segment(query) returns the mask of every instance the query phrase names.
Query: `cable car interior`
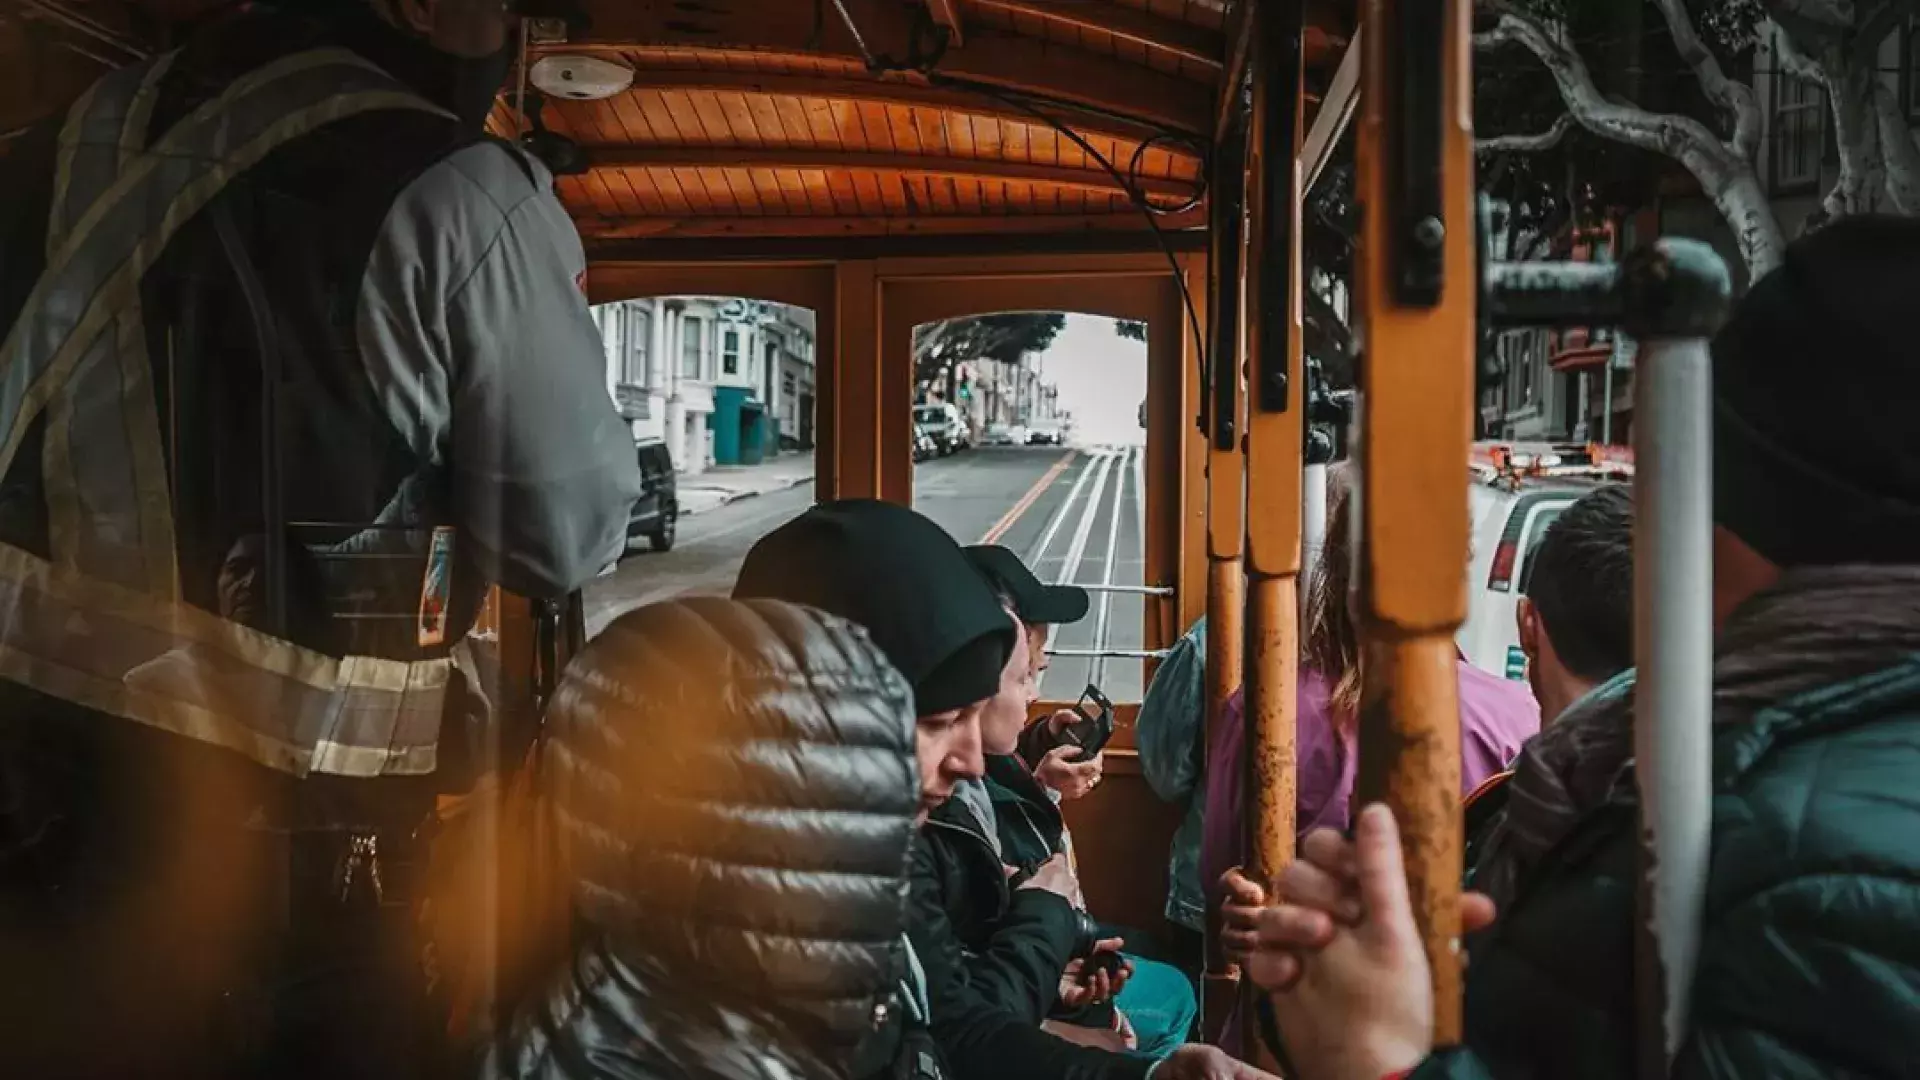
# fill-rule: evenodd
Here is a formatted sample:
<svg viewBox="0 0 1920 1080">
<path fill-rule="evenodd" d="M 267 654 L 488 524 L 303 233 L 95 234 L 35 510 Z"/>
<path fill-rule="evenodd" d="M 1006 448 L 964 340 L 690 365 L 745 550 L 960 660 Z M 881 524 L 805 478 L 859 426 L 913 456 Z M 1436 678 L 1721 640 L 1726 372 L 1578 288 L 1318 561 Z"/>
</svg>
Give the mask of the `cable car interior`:
<svg viewBox="0 0 1920 1080">
<path fill-rule="evenodd" d="M 1458 720 L 1453 665 L 1466 606 L 1473 365 L 1490 326 L 1631 323 L 1642 340 L 1670 344 L 1662 407 L 1639 413 L 1640 473 L 1667 543 L 1687 548 L 1647 587 L 1685 600 L 1704 554 L 1691 472 L 1663 463 L 1660 435 L 1701 415 L 1698 344 L 1726 295 L 1710 256 L 1670 244 L 1616 267 L 1490 266 L 1482 253 L 1470 114 L 1472 5 L 1466 0 L 585 0 L 532 6 L 488 127 L 546 160 L 591 260 L 585 287 L 594 303 L 678 293 L 757 297 L 811 309 L 817 318 L 815 497 L 913 500 L 915 443 L 912 334 L 923 323 L 1001 311 L 1071 310 L 1147 324 L 1144 489 L 1145 651 L 1161 656 L 1203 615 L 1208 621 L 1207 716 L 1244 686 L 1250 753 L 1246 865 L 1270 880 L 1294 854 L 1294 710 L 1304 533 L 1312 529 L 1314 473 L 1342 445 L 1361 465 L 1357 590 L 1367 656 L 1358 787 L 1400 814 L 1413 892 L 1438 991 L 1435 1030 L 1443 1044 L 1460 1035 Z M 62 108 L 105 70 L 155 53 L 225 5 L 184 0 L 17 0 L 0 6 L 0 143 Z M 1121 701 L 1103 787 L 1066 807 L 1087 900 L 1117 924 L 1163 928 L 1168 845 L 1185 808 L 1158 800 L 1142 776 L 1132 734 L 1139 701 Z M 1302 197 L 1336 156 L 1351 152 L 1363 219 L 1349 288 L 1362 350 L 1355 395 L 1329 395 L 1303 345 Z M 503 655 L 500 698 L 531 718 L 586 632 L 579 608 L 495 595 L 482 622 Z M 1699 622 L 1670 604 L 1655 611 L 1652 638 L 1670 647 L 1641 685 L 1670 709 L 1691 708 L 1705 688 L 1683 670 L 1707 647 Z M 1204 982 L 1208 1031 L 1219 1031 L 1236 978 L 1209 941 Z"/>
</svg>

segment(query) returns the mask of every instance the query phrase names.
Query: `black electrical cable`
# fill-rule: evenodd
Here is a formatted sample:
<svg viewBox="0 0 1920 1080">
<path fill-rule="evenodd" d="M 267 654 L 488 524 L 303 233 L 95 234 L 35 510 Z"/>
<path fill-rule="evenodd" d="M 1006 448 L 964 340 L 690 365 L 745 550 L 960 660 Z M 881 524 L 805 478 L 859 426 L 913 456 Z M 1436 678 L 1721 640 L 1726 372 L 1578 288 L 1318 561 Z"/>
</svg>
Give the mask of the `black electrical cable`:
<svg viewBox="0 0 1920 1080">
<path fill-rule="evenodd" d="M 1198 319 L 1197 308 L 1186 280 L 1186 274 L 1157 220 L 1151 204 L 1116 166 L 1073 129 L 1019 98 L 992 85 L 930 71 L 924 73 L 931 82 L 969 91 L 998 100 L 1040 120 L 1074 143 L 1109 173 L 1127 194 L 1135 207 L 1140 209 L 1156 242 L 1169 265 L 1184 306 L 1196 348 L 1197 369 L 1203 385 L 1206 380 L 1209 362 L 1207 344 Z M 1206 189 L 1204 182 L 1200 191 L 1203 197 Z"/>
<path fill-rule="evenodd" d="M 946 28 L 933 25 L 924 8 L 919 9 L 910 47 L 912 62 L 904 65 L 883 56 L 875 57 L 843 0 L 832 1 L 869 70 L 876 73 L 911 72 L 924 76 L 931 84 L 960 90 L 998 101 L 1045 124 L 1075 144 L 1107 172 L 1141 213 L 1168 264 L 1184 306 L 1196 349 L 1197 368 L 1201 384 L 1205 385 L 1209 368 L 1208 347 L 1183 267 L 1155 216 L 1179 211 L 1156 209 L 1140 190 L 1136 174 L 1146 148 L 1161 141 L 1184 140 L 1192 144 L 1191 137 L 1163 129 L 1137 147 L 1126 175 L 1076 131 L 1034 104 L 1046 98 L 1007 91 L 993 84 L 938 72 L 935 65 L 943 58 L 951 37 Z M 1203 163 L 1200 188 L 1182 209 L 1191 209 L 1204 199 L 1209 186 Z M 930 27 L 937 44 L 930 57 L 921 55 L 921 33 Z"/>
</svg>

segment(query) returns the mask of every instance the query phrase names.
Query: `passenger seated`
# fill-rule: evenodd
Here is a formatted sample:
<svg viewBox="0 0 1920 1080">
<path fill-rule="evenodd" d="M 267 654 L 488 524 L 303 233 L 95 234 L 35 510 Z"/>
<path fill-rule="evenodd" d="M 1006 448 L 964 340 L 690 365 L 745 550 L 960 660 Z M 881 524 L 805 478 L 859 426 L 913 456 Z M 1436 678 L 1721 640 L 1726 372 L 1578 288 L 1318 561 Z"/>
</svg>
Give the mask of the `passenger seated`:
<svg viewBox="0 0 1920 1080">
<path fill-rule="evenodd" d="M 1183 932 L 1185 951 L 1197 957 L 1201 951 L 1207 911 L 1200 861 L 1207 785 L 1204 766 L 1207 749 L 1205 737 L 1207 622 L 1204 615 L 1189 628 L 1155 669 L 1136 717 L 1135 732 L 1142 774 L 1156 795 L 1164 801 L 1185 806 L 1183 816 L 1170 847 L 1165 918 Z"/>
<path fill-rule="evenodd" d="M 1525 871 L 1566 827 L 1603 799 L 1631 754 L 1631 730 L 1617 728 L 1608 701 L 1631 688 L 1633 659 L 1633 499 L 1628 486 L 1608 484 L 1582 496 L 1556 519 L 1531 557 L 1516 612 L 1521 646 L 1528 658 L 1527 676 L 1548 723 L 1540 734 L 1527 741 L 1513 769 L 1495 775 L 1469 796 L 1465 813 L 1468 882 L 1504 906 Z"/>
<path fill-rule="evenodd" d="M 913 686 L 919 721 L 924 815 L 946 804 L 959 781 L 982 777 L 981 715 L 996 697 L 1019 630 L 954 540 L 930 520 L 904 507 L 871 500 L 844 500 L 818 505 L 764 537 L 749 553 L 735 588 L 735 596 L 781 598 L 830 611 L 861 624 Z M 1072 887 L 1065 859 L 1057 856 L 1016 887 L 1003 872 L 968 879 L 982 886 L 981 901 L 1021 930 L 991 964 L 970 955 L 944 905 L 952 851 L 935 841 L 945 833 L 976 846 L 972 857 L 999 867 L 988 840 L 928 823 L 912 850 L 909 937 L 924 968 L 938 1071 L 957 1080 L 1142 1080 L 1151 1068 L 1157 1080 L 1262 1080 L 1266 1074 L 1231 1060 L 1212 1046 L 1184 1045 L 1161 1062 L 1072 1044 L 1040 1030 L 1068 960 L 1091 952 L 1096 929 L 1066 898 Z M 862 1057 L 853 1077 L 898 1076 L 899 1057 L 874 1049 Z M 884 1024 L 874 1048 L 897 1041 L 902 1024 Z M 926 1075 L 923 1058 L 909 1074 Z"/>
<path fill-rule="evenodd" d="M 1047 664 L 1045 646 L 1052 626 L 1084 618 L 1089 606 L 1085 591 L 1073 586 L 1045 586 L 1010 550 L 984 545 L 967 549 L 968 556 L 994 589 L 1007 613 L 1021 624 L 1025 644 L 1011 657 L 995 702 L 982 717 L 988 773 L 983 783 L 963 785 L 961 802 L 970 815 L 959 826 L 989 828 L 999 861 L 1029 875 L 1050 859 L 1071 854 L 1071 839 L 1055 799 L 1067 796 L 1046 783 L 1053 774 L 1080 796 L 1098 784 L 1102 755 L 1077 763 L 1073 745 L 1054 746 L 1064 725 L 1076 716 L 1070 709 L 1029 725 L 1026 720 Z M 1187 1041 L 1198 1010 L 1196 995 L 1186 976 L 1173 966 L 1125 952 L 1111 1007 L 1086 1015 L 1083 1007 L 1107 1002 L 1107 985 L 1084 986 L 1082 961 L 1074 960 L 1060 987 L 1060 1004 L 1083 1014 L 1065 1015 L 1053 1009 L 1055 1018 L 1102 1029 L 1092 1044 L 1134 1050 L 1157 1060 Z M 968 907 L 968 895 L 979 892 L 961 880 L 949 891 L 949 914 Z M 1115 950 L 1135 934 L 1102 925 L 1099 948 Z M 1069 899 L 1082 910 L 1087 906 L 1076 879 Z M 1047 1026 L 1069 1040 L 1082 1037 L 1066 1025 Z M 978 936 L 997 936 L 991 924 Z M 1092 768 L 1090 783 L 1079 770 Z"/>
<path fill-rule="evenodd" d="M 1755 282 L 1713 344 L 1714 605 L 1712 854 L 1689 1008 L 1690 1022 L 1670 1075 L 1691 1080 L 1911 1075 L 1920 1054 L 1920 818 L 1912 781 L 1920 772 L 1920 424 L 1920 374 L 1909 343 L 1914 291 L 1920 280 L 1920 221 L 1861 214 L 1791 243 L 1781 266 Z M 1465 1046 L 1434 1051 L 1429 973 L 1410 910 L 1397 827 L 1384 807 L 1368 807 L 1351 842 L 1332 832 L 1315 833 L 1280 882 L 1279 903 L 1260 912 L 1245 969 L 1272 997 L 1292 1060 L 1309 1080 L 1375 1079 L 1406 1069 L 1415 1077 L 1626 1077 L 1638 1075 L 1634 967 L 1639 836 L 1637 787 L 1630 767 L 1541 859 L 1466 971 Z M 1597 705 L 1622 732 L 1634 723 L 1631 693 Z M 1476 896 L 1461 911 L 1468 929 L 1491 922 L 1493 905 Z"/>
<path fill-rule="evenodd" d="M 661 1078 L 841 1078 L 877 1025 L 898 1011 L 924 1010 L 905 933 L 905 865 L 921 803 L 911 688 L 862 631 L 840 618 L 788 604 L 701 599 L 656 604 L 620 616 L 569 665 L 549 709 L 543 770 L 580 933 L 572 953 L 545 991 L 523 1008 L 490 1056 L 481 1075 L 548 1080 L 631 1080 Z"/>
</svg>

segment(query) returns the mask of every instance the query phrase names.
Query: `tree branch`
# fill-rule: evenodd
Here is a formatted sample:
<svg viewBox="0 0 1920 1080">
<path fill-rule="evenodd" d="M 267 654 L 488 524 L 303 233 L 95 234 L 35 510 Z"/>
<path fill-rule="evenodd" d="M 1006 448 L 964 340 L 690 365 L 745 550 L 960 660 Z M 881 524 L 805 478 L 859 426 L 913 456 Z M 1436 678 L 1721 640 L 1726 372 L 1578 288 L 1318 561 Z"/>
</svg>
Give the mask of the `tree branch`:
<svg viewBox="0 0 1920 1080">
<path fill-rule="evenodd" d="M 1510 153 L 1529 153 L 1547 150 L 1561 142 L 1574 123 L 1572 115 L 1561 115 L 1547 131 L 1530 134 L 1518 134 L 1487 137 L 1476 141 L 1476 153 L 1481 154 Z"/>
<path fill-rule="evenodd" d="M 1666 22 L 1672 39 L 1682 59 L 1696 74 L 1708 99 L 1732 116 L 1734 124 L 1730 145 L 1735 153 L 1748 160 L 1752 159 L 1758 147 L 1761 127 L 1761 114 L 1751 85 L 1729 79 L 1717 58 L 1701 39 L 1682 0 L 1654 0 Z"/>
<path fill-rule="evenodd" d="M 1729 224 L 1751 273 L 1763 273 L 1777 263 L 1785 241 L 1754 170 L 1752 156 L 1743 156 L 1701 122 L 1685 116 L 1665 114 L 1614 102 L 1601 93 L 1585 63 L 1568 41 L 1563 27 L 1518 10 L 1506 0 L 1482 0 L 1482 9 L 1499 14 L 1498 22 L 1480 41 L 1490 45 L 1512 42 L 1524 46 L 1548 69 L 1573 120 L 1600 137 L 1670 156 L 1689 171 Z"/>
</svg>

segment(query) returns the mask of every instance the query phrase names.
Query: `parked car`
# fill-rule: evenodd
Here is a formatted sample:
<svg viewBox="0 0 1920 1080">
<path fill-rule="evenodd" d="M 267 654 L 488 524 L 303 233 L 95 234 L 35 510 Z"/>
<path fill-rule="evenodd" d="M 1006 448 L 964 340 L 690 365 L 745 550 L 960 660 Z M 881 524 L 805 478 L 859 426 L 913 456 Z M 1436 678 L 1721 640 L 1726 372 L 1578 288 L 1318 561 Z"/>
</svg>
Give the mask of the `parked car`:
<svg viewBox="0 0 1920 1080">
<path fill-rule="evenodd" d="M 983 446 L 1006 446 L 1015 445 L 1012 428 L 1005 424 L 996 423 L 987 425 L 981 440 Z"/>
<path fill-rule="evenodd" d="M 950 402 L 935 402 L 917 406 L 914 411 L 914 426 L 918 430 L 932 437 L 942 457 L 972 447 L 972 434 L 959 409 Z"/>
<path fill-rule="evenodd" d="M 669 450 L 663 441 L 647 441 L 638 445 L 637 451 L 644 491 L 631 511 L 627 531 L 629 546 L 635 537 L 646 536 L 653 551 L 662 552 L 671 550 L 675 542 L 679 512 L 676 474 Z"/>
<path fill-rule="evenodd" d="M 1062 426 L 1053 422 L 1043 422 L 1033 425 L 1029 430 L 1027 441 L 1029 445 L 1062 445 L 1065 440 L 1065 433 Z"/>
<path fill-rule="evenodd" d="M 939 449 L 934 439 L 925 430 L 915 427 L 912 460 L 917 464 L 931 459 L 939 455 Z"/>
</svg>

